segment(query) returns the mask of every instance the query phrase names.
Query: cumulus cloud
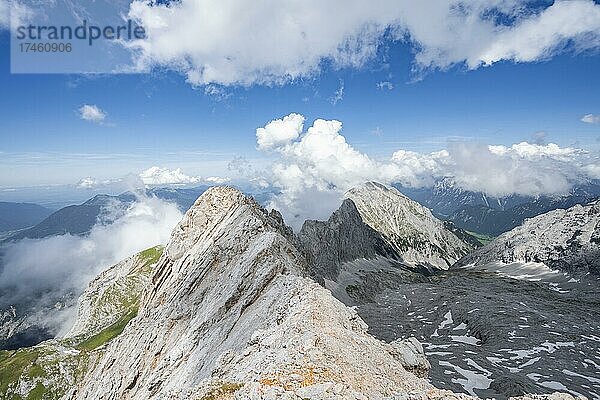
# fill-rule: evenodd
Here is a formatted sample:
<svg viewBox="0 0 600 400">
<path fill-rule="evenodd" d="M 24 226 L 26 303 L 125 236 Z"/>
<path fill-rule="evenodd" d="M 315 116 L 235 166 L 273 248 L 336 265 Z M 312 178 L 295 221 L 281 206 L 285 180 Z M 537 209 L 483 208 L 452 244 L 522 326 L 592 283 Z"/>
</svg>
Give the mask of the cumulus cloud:
<svg viewBox="0 0 600 400">
<path fill-rule="evenodd" d="M 416 70 L 435 68 L 444 69 L 456 64 L 463 64 L 472 69 L 502 61 L 527 62 L 545 59 L 566 50 L 578 51 L 600 47 L 600 6 L 591 0 L 558 1 L 541 9 L 528 8 L 521 0 L 441 0 L 430 2 L 417 2 L 406 0 L 382 0 L 366 4 L 361 0 L 307 1 L 291 3 L 269 0 L 249 5 L 241 0 L 224 3 L 217 0 L 184 0 L 169 3 L 137 0 L 130 4 L 129 17 L 137 20 L 146 28 L 147 38 L 133 43 L 139 69 L 147 69 L 156 66 L 168 67 L 182 72 L 193 85 L 219 84 L 228 85 L 277 84 L 317 74 L 323 64 L 356 68 L 375 58 L 383 38 L 407 42 L 414 47 Z"/>
<path fill-rule="evenodd" d="M 271 206 L 278 209 L 285 215 L 288 222 L 297 229 L 306 217 L 325 218 L 339 203 L 344 190 L 370 179 L 378 179 L 389 183 L 391 176 L 385 176 L 387 172 L 383 166 L 353 148 L 340 133 L 343 123 L 334 120 L 330 121 L 319 119 L 300 137 L 304 118 L 296 113 L 282 119 L 273 121 L 263 128 L 256 129 L 257 140 L 263 139 L 268 127 L 287 127 L 287 135 L 277 135 L 288 139 L 274 141 L 266 148 L 278 154 L 279 158 L 272 166 L 272 179 L 275 186 L 281 188 L 281 195 L 274 198 Z M 289 124 L 290 116 L 295 120 L 296 124 Z M 259 149 L 266 147 L 259 145 Z"/>
<path fill-rule="evenodd" d="M 411 186 L 426 186 L 438 179 L 446 177 L 451 178 L 460 188 L 485 193 L 492 196 L 501 197 L 513 194 L 536 196 L 564 194 L 575 185 L 590 177 L 584 167 L 594 163 L 587 152 L 580 149 L 570 148 L 562 148 L 555 144 L 540 145 L 523 142 L 509 147 L 500 145 L 488 145 L 466 142 L 449 143 L 446 150 L 428 154 L 420 154 L 402 151 L 395 152 L 391 161 L 403 170 L 403 176 L 398 176 L 398 181 Z"/>
<path fill-rule="evenodd" d="M 581 119 L 582 122 L 590 124 L 595 124 L 600 123 L 600 115 L 589 114 L 585 114 Z"/>
<path fill-rule="evenodd" d="M 318 119 L 304 133 L 300 124 L 289 126 L 284 123 L 288 117 L 270 122 L 265 128 L 257 128 L 257 139 L 262 138 L 267 127 L 272 126 L 282 127 L 287 126 L 288 134 L 279 136 L 288 139 L 275 141 L 267 147 L 258 147 L 278 155 L 272 166 L 269 179 L 281 192 L 273 198 L 270 206 L 279 209 L 296 230 L 306 218 L 326 218 L 338 205 L 345 191 L 366 181 L 373 180 L 388 184 L 397 183 L 411 187 L 424 187 L 433 185 L 438 179 L 451 178 L 458 187 L 499 197 L 515 194 L 534 196 L 564 194 L 576 184 L 591 178 L 597 178 L 600 168 L 596 158 L 585 150 L 568 147 L 561 147 L 555 144 L 535 144 L 524 142 L 509 146 L 484 144 L 471 142 L 450 142 L 446 149 L 429 153 L 421 153 L 404 150 L 397 150 L 389 160 L 376 160 L 352 147 L 341 133 L 343 124 L 339 121 Z M 305 121 L 297 114 L 292 114 L 297 121 Z"/>
<path fill-rule="evenodd" d="M 305 118 L 301 115 L 293 113 L 281 119 L 270 121 L 264 128 L 258 128 L 256 132 L 257 143 L 259 150 L 270 150 L 289 143 L 297 138 L 302 131 Z"/>
<path fill-rule="evenodd" d="M 65 235 L 33 240 L 27 239 L 6 246 L 2 260 L 4 266 L 0 273 L 0 306 L 4 308 L 12 304 L 26 306 L 31 298 L 39 298 L 34 307 L 41 305 L 51 307 L 58 301 L 67 297 L 76 297 L 83 291 L 89 281 L 106 268 L 127 257 L 150 247 L 167 242 L 172 230 L 183 216 L 176 205 L 154 198 L 139 197 L 114 223 L 109 225 L 97 224 L 87 236 L 79 236 Z M 75 309 L 71 307 L 52 311 L 49 329 L 53 330 L 68 329 L 70 326 L 58 326 L 73 315 Z"/>
<path fill-rule="evenodd" d="M 78 109 L 79 114 L 81 119 L 92 122 L 98 123 L 102 123 L 106 117 L 106 113 L 101 109 L 98 106 L 94 105 L 85 104 Z"/>
</svg>

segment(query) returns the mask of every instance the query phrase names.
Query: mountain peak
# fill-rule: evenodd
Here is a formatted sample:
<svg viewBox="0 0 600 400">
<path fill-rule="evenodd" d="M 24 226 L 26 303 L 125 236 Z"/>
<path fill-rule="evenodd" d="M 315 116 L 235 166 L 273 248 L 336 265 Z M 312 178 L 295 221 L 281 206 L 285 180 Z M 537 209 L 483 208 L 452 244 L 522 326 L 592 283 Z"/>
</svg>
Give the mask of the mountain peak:
<svg viewBox="0 0 600 400">
<path fill-rule="evenodd" d="M 262 217 L 267 217 L 267 213 L 255 200 L 235 188 L 227 186 L 211 187 L 197 199 L 174 230 L 166 250 L 166 252 L 172 260 L 177 260 L 196 243 L 215 229 L 218 224 L 230 222 L 234 215 L 246 212 Z"/>
<path fill-rule="evenodd" d="M 447 268 L 471 250 L 471 246 L 462 241 L 454 234 L 445 228 L 443 223 L 432 215 L 429 209 L 410 199 L 394 188 L 375 182 L 368 182 L 346 192 L 346 197 L 354 202 L 364 222 L 376 231 L 380 232 L 394 250 L 401 255 L 404 261 L 413 264 L 421 264 L 443 269 Z"/>
</svg>

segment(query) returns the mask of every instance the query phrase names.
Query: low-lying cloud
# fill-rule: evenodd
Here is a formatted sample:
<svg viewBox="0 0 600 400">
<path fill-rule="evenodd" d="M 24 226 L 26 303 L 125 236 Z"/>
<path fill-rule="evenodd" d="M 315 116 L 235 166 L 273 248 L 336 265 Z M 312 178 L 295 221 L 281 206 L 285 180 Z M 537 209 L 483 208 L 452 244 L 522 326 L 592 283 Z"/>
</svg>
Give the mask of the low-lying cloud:
<svg viewBox="0 0 600 400">
<path fill-rule="evenodd" d="M 180 168 L 174 169 L 162 168 L 157 166 L 153 166 L 143 171 L 139 175 L 144 184 L 149 185 L 159 185 L 182 184 L 197 184 L 203 180 L 199 177 L 186 175 Z"/>
<path fill-rule="evenodd" d="M 87 236 L 65 235 L 33 240 L 26 239 L 4 247 L 0 275 L 0 305 L 3 310 L 12 305 L 20 305 L 16 312 L 21 313 L 35 298 L 35 305 L 43 305 L 51 307 L 61 299 L 77 297 L 84 289 L 89 281 L 105 269 L 123 259 L 155 245 L 166 244 L 172 230 L 183 216 L 176 205 L 155 198 L 141 197 L 126 210 L 123 215 L 110 225 L 103 225 L 99 222 Z M 71 322 L 76 308 L 70 307 L 59 311 L 56 309 L 35 311 L 47 315 L 48 328 L 59 331 L 70 327 L 62 325 L 67 321 Z"/>
<path fill-rule="evenodd" d="M 282 211 L 288 222 L 297 229 L 306 218 L 326 219 L 339 204 L 345 191 L 366 181 L 373 180 L 388 184 L 395 183 L 410 187 L 427 187 L 444 178 L 450 178 L 460 189 L 481 192 L 494 197 L 502 197 L 515 194 L 529 196 L 565 194 L 575 185 L 590 179 L 600 178 L 600 169 L 597 157 L 585 150 L 569 147 L 561 147 L 554 143 L 542 144 L 523 142 L 509 146 L 484 144 L 475 142 L 450 142 L 446 149 L 429 153 L 398 150 L 387 160 L 376 160 L 352 147 L 341 133 L 343 124 L 339 121 L 318 119 L 303 133 L 304 117 L 298 114 L 291 115 L 271 122 L 256 131 L 258 149 L 277 156 L 271 168 L 269 180 L 282 191 L 272 199 L 271 206 Z"/>
</svg>

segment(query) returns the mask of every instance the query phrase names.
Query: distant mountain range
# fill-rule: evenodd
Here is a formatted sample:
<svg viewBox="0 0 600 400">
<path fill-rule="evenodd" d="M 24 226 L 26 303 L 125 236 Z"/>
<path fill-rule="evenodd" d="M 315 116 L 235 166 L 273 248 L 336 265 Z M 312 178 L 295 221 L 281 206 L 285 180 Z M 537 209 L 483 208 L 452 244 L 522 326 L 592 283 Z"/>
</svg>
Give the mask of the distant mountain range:
<svg viewBox="0 0 600 400">
<path fill-rule="evenodd" d="M 89 233 L 93 226 L 99 223 L 110 224 L 120 217 L 127 209 L 141 195 L 153 197 L 176 204 L 181 211 L 185 212 L 193 205 L 197 198 L 210 187 L 206 185 L 192 188 L 174 188 L 160 187 L 150 188 L 138 193 L 128 192 L 115 196 L 111 195 L 97 195 L 82 204 L 67 206 L 54 212 L 33 204 L 26 204 L 6 203 L 13 205 L 13 213 L 17 214 L 20 209 L 16 206 L 21 206 L 22 214 L 27 214 L 29 209 L 42 209 L 29 216 L 22 216 L 22 221 L 32 221 L 27 223 L 22 222 L 16 227 L 4 231 L 17 231 L 0 236 L 0 241 L 17 241 L 25 238 L 36 239 L 65 234 L 80 235 Z M 260 204 L 265 202 L 270 198 L 271 192 L 259 192 L 251 193 Z M 2 208 L 0 202 L 0 222 Z"/>
<path fill-rule="evenodd" d="M 27 238 L 36 239 L 65 234 L 79 235 L 88 233 L 96 223 L 100 222 L 108 224 L 119 218 L 136 199 L 139 194 L 127 192 L 117 196 L 105 195 L 97 195 L 82 204 L 68 206 L 53 212 L 49 211 L 46 216 L 36 223 L 20 227 L 25 228 L 8 236 L 5 240 L 12 241 Z M 147 189 L 143 194 L 147 196 L 153 196 L 163 200 L 175 203 L 182 212 L 187 211 L 198 197 L 209 187 L 207 185 L 195 188 L 155 188 Z"/>
<path fill-rule="evenodd" d="M 36 204 L 24 203 L 0 202 L 0 232 L 5 232 L 18 230 L 33 226 L 37 224 L 47 217 L 52 214 L 53 210 Z"/>
<path fill-rule="evenodd" d="M 395 185 L 399 190 L 410 198 L 431 209 L 438 218 L 451 222 L 457 227 L 469 231 L 487 235 L 497 236 L 522 224 L 524 220 L 547 212 L 556 209 L 566 209 L 578 204 L 587 204 L 600 197 L 600 181 L 591 181 L 573 188 L 568 194 L 557 196 L 525 196 L 513 195 L 500 198 L 488 196 L 483 193 L 464 190 L 457 186 L 451 179 L 446 178 L 437 182 L 433 187 L 417 189 Z"/>
</svg>

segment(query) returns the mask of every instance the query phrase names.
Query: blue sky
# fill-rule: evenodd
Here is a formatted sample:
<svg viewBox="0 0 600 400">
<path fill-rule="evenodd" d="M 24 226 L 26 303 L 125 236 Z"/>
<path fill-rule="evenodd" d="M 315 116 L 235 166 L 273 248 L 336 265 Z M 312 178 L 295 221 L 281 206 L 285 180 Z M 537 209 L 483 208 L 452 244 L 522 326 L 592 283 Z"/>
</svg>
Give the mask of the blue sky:
<svg viewBox="0 0 600 400">
<path fill-rule="evenodd" d="M 533 62 L 498 61 L 494 65 L 471 70 L 459 63 L 443 70 L 431 69 L 419 79 L 412 70 L 415 66 L 414 44 L 386 39 L 381 43 L 377 54 L 361 65 L 336 67 L 323 62 L 319 72 L 280 84 L 220 85 L 221 96 L 206 95 L 206 85 L 191 85 L 181 71 L 166 68 L 154 69 L 151 73 L 117 75 L 10 74 L 10 41 L 8 31 L 0 33 L 0 110 L 1 187 L 64 184 L 74 184 L 86 175 L 102 179 L 116 178 L 154 166 L 183 169 L 189 175 L 231 175 L 226 166 L 235 156 L 242 156 L 259 164 L 267 164 L 270 156 L 256 151 L 255 129 L 293 112 L 305 115 L 307 127 L 317 118 L 343 121 L 342 135 L 358 150 L 375 159 L 387 159 L 398 149 L 426 152 L 441 150 L 451 141 L 471 141 L 509 146 L 524 141 L 553 142 L 563 147 L 575 147 L 593 151 L 599 150 L 600 124 L 583 123 L 580 118 L 587 114 L 600 114 L 600 57 L 595 47 L 580 52 L 570 49 Z M 78 110 L 84 104 L 97 105 L 107 116 L 101 123 L 81 119 Z M 332 99 L 343 85 L 343 94 L 337 102 Z M 392 86 L 378 88 L 379 82 L 389 82 Z"/>
</svg>

